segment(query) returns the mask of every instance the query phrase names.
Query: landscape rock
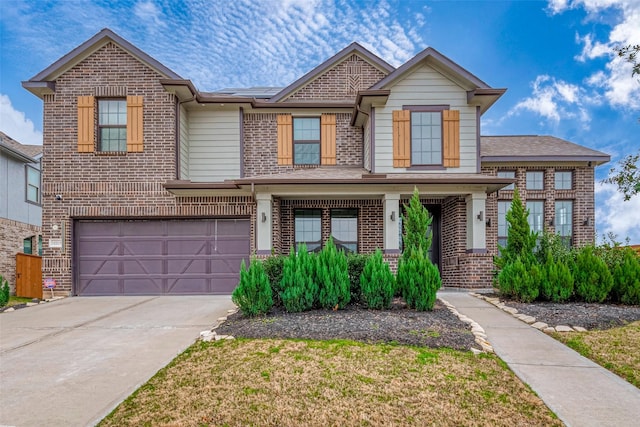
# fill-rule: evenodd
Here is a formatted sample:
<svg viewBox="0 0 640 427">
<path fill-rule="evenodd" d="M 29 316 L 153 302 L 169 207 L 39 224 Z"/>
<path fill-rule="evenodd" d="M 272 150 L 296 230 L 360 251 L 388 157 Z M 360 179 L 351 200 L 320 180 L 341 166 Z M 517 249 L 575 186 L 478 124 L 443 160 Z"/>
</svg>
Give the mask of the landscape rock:
<svg viewBox="0 0 640 427">
<path fill-rule="evenodd" d="M 569 326 L 565 325 L 559 325 L 555 327 L 556 332 L 574 332 L 574 329 Z"/>
<path fill-rule="evenodd" d="M 540 321 L 533 323 L 531 326 L 539 330 L 542 330 L 548 327 L 548 324 L 543 322 L 538 322 Z"/>
<path fill-rule="evenodd" d="M 506 307 L 506 305 L 503 309 L 504 311 L 513 315 L 518 314 L 518 310 L 512 307 Z"/>
<path fill-rule="evenodd" d="M 553 327 L 546 327 L 548 328 L 544 328 L 543 331 L 544 332 L 548 334 L 555 332 L 555 328 Z"/>
</svg>

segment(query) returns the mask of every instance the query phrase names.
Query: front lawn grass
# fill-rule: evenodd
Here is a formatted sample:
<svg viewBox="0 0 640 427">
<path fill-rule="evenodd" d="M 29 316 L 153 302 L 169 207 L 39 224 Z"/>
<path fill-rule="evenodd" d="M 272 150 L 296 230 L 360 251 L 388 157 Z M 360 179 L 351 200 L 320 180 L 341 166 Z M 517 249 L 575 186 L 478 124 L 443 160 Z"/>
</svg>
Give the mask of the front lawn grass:
<svg viewBox="0 0 640 427">
<path fill-rule="evenodd" d="M 299 426 L 448 425 L 503 425 L 563 425 L 535 394 L 516 377 L 500 359 L 491 355 L 474 356 L 468 352 L 384 344 L 372 345 L 349 341 L 280 340 L 267 339 L 241 339 L 195 344 L 160 371 L 101 422 L 100 426 L 149 425 Z"/>
<path fill-rule="evenodd" d="M 586 332 L 555 333 L 554 337 L 588 358 L 625 379 L 636 387 L 640 388 L 640 320 L 621 327 L 604 330 L 594 330 Z"/>
</svg>

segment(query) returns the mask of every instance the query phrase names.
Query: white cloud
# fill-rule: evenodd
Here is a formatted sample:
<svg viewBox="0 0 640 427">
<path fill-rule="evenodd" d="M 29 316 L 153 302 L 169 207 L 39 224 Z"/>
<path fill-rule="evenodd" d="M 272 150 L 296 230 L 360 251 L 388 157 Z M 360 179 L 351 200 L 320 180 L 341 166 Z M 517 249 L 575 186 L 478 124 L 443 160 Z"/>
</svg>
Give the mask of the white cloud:
<svg viewBox="0 0 640 427">
<path fill-rule="evenodd" d="M 640 212 L 640 195 L 635 195 L 628 201 L 624 201 L 623 195 L 617 191 L 617 187 L 612 184 L 596 183 L 595 193 L 596 199 L 596 226 L 598 235 L 603 236 L 613 232 L 617 237 L 616 241 L 624 242 L 628 236 L 631 244 L 640 244 L 640 221 L 638 218 L 638 212 Z"/>
<path fill-rule="evenodd" d="M 149 27 L 154 27 L 154 26 L 163 28 L 168 25 L 162 20 L 162 12 L 160 8 L 154 3 L 150 0 L 145 1 L 141 1 L 136 3 L 134 7 L 134 14 L 141 20 Z"/>
<path fill-rule="evenodd" d="M 34 123 L 29 118 L 28 120 L 23 112 L 15 110 L 8 95 L 0 94 L 0 130 L 20 143 L 25 144 L 42 145 L 42 132 L 35 129 Z"/>
<path fill-rule="evenodd" d="M 590 120 L 590 116 L 585 106 L 589 98 L 585 96 L 584 90 L 576 85 L 560 80 L 558 80 L 548 75 L 540 75 L 532 84 L 532 96 L 522 100 L 509 111 L 508 116 L 514 115 L 524 110 L 537 114 L 556 125 L 561 120 L 575 118 L 581 121 L 584 127 L 588 127 Z"/>
</svg>

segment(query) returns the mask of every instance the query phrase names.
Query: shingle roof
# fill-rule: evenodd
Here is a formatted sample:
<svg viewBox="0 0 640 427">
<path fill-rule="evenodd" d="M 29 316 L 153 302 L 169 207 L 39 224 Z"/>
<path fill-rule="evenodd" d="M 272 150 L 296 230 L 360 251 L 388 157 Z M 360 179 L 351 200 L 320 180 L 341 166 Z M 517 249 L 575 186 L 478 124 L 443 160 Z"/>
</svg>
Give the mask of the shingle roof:
<svg viewBox="0 0 640 427">
<path fill-rule="evenodd" d="M 507 136 L 481 136 L 481 160 L 485 162 L 496 162 L 503 161 L 507 162 L 520 161 L 591 161 L 599 164 L 608 162 L 611 158 L 608 154 L 579 145 L 556 137 L 544 135 L 511 135 Z"/>
<path fill-rule="evenodd" d="M 28 145 L 22 144 L 0 131 L 0 144 L 4 147 L 8 149 L 24 156 L 28 157 L 32 160 L 35 161 L 34 157 L 36 157 L 41 154 L 42 154 L 43 150 L 42 145 Z"/>
</svg>

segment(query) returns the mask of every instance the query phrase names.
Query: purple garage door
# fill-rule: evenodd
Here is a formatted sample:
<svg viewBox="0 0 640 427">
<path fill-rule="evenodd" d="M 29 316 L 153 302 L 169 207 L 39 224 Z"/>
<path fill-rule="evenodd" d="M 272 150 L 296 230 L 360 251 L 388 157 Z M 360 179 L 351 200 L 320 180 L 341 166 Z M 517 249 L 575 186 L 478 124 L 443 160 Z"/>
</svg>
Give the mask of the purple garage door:
<svg viewBox="0 0 640 427">
<path fill-rule="evenodd" d="M 131 295 L 230 294 L 238 283 L 240 266 L 242 259 L 248 260 L 250 252 L 250 224 L 248 219 L 210 219 L 206 220 L 129 220 L 100 221 L 80 220 L 75 223 L 75 252 L 76 268 L 75 295 Z"/>
</svg>

